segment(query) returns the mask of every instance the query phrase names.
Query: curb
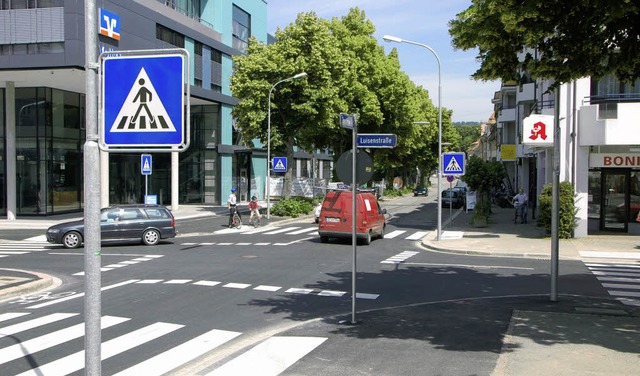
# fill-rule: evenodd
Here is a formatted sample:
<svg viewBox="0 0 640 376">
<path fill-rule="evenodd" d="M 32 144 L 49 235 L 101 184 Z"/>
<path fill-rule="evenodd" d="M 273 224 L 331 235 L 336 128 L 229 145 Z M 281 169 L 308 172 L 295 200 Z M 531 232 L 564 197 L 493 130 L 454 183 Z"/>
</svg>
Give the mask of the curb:
<svg viewBox="0 0 640 376">
<path fill-rule="evenodd" d="M 14 269 L 4 269 L 32 275 L 34 276 L 34 280 L 20 285 L 5 289 L 0 289 L 0 302 L 6 301 L 18 296 L 27 295 L 37 292 L 60 286 L 63 282 L 59 279 L 43 273 Z"/>
</svg>

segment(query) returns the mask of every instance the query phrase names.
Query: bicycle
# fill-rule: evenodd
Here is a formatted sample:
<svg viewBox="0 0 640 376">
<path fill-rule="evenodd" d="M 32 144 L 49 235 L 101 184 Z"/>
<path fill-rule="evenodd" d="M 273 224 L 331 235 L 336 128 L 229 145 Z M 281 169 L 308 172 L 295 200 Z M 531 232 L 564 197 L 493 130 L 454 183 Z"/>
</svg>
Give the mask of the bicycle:
<svg viewBox="0 0 640 376">
<path fill-rule="evenodd" d="M 260 226 L 261 224 L 261 215 L 258 209 L 256 213 L 255 213 L 252 211 L 249 221 L 251 225 L 252 225 L 256 228 Z"/>
<path fill-rule="evenodd" d="M 239 229 L 243 228 L 242 227 L 242 220 L 238 212 L 237 207 L 234 207 L 234 211 L 232 221 L 232 227 Z"/>
</svg>

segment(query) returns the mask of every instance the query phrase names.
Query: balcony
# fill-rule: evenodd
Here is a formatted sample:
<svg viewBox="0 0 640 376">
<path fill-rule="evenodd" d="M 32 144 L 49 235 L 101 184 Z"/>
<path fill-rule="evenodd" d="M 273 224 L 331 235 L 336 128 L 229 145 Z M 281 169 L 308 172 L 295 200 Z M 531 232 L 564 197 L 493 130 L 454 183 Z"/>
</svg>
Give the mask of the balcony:
<svg viewBox="0 0 640 376">
<path fill-rule="evenodd" d="M 519 86 L 518 90 L 516 92 L 516 101 L 517 103 L 533 101 L 535 100 L 535 91 L 536 83 L 526 83 L 528 84 L 523 84 Z"/>
<path fill-rule="evenodd" d="M 513 108 L 508 108 L 500 110 L 498 114 L 498 118 L 497 119 L 498 123 L 513 122 L 516 120 L 516 109 L 515 107 Z"/>
<path fill-rule="evenodd" d="M 640 117 L 640 94 L 622 94 L 620 95 L 603 97 L 603 96 L 587 98 L 579 110 L 579 141 L 582 146 L 615 145 L 635 145 L 640 144 L 640 128 L 637 121 Z"/>
</svg>

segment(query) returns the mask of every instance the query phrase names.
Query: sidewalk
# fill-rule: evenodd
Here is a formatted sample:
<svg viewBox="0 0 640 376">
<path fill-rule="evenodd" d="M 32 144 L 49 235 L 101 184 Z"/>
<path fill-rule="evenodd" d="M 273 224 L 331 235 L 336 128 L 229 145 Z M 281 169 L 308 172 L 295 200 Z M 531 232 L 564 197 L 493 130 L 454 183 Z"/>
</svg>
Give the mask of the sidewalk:
<svg viewBox="0 0 640 376">
<path fill-rule="evenodd" d="M 514 209 L 493 207 L 486 227 L 476 228 L 471 225 L 472 210 L 467 213 L 462 210 L 453 210 L 453 220 L 448 224 L 449 209 L 443 209 L 442 227 L 443 233 L 440 241 L 436 240 L 437 232 L 433 231 L 423 238 L 422 243 L 426 248 L 434 250 L 471 254 L 482 254 L 498 256 L 542 258 L 547 259 L 551 258 L 551 236 L 545 234 L 545 230 L 537 225 L 535 220 L 530 220 L 525 224 L 514 224 Z M 626 234 L 596 234 L 584 238 L 559 240 L 559 259 L 603 258 L 608 259 L 640 259 L 640 237 Z"/>
</svg>

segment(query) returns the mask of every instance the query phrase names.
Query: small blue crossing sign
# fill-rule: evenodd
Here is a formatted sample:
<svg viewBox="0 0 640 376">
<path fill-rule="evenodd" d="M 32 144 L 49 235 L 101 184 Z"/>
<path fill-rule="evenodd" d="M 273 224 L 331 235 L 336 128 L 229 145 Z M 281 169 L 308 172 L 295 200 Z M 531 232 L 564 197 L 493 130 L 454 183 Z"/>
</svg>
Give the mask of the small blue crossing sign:
<svg viewBox="0 0 640 376">
<path fill-rule="evenodd" d="M 152 156 L 149 154 L 142 154 L 141 157 L 141 174 L 144 175 L 151 175 L 152 173 Z"/>
<path fill-rule="evenodd" d="M 286 172 L 287 170 L 287 158 L 285 157 L 274 157 L 273 160 L 273 171 L 276 172 Z"/>
<path fill-rule="evenodd" d="M 152 55 L 153 51 L 123 51 L 117 55 L 107 54 L 100 55 L 103 68 L 101 102 L 102 106 L 101 149 L 111 151 L 134 151 L 139 150 L 180 151 L 188 146 L 188 119 L 184 110 L 189 108 L 187 86 L 184 79 L 188 63 L 188 53 L 184 50 L 170 50 L 174 53 Z"/>
<path fill-rule="evenodd" d="M 442 164 L 443 168 L 442 175 L 464 175 L 465 171 L 465 154 L 461 152 L 453 152 L 451 153 L 444 153 L 442 159 Z"/>
</svg>

